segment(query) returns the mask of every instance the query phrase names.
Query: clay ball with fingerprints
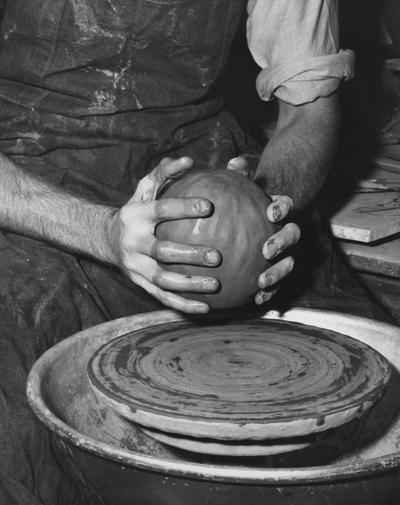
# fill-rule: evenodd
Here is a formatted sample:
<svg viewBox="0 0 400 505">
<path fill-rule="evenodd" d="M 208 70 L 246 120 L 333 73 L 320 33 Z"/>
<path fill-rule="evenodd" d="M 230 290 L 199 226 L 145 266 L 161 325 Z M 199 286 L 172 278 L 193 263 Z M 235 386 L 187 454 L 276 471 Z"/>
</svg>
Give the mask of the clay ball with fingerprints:
<svg viewBox="0 0 400 505">
<path fill-rule="evenodd" d="M 215 277 L 219 282 L 219 289 L 212 293 L 178 293 L 183 297 L 202 301 L 207 303 L 211 309 L 225 309 L 244 305 L 252 301 L 258 290 L 258 277 L 270 265 L 261 252 L 266 240 L 280 229 L 279 225 L 271 223 L 266 216 L 267 208 L 272 200 L 255 183 L 239 173 L 224 169 L 216 170 L 205 169 L 191 172 L 169 185 L 159 198 L 174 198 L 201 197 L 209 200 L 214 208 L 208 217 L 166 221 L 159 224 L 156 229 L 156 237 L 161 240 L 213 247 L 220 251 L 222 258 L 219 264 L 214 267 L 165 263 L 164 268 L 187 276 L 202 275 Z"/>
</svg>

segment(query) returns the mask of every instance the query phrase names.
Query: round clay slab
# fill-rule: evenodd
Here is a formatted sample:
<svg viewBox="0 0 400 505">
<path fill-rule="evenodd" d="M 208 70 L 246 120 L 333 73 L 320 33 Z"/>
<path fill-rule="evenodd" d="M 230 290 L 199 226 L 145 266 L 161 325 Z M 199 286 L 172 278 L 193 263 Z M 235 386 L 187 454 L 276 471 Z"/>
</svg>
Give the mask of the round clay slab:
<svg viewBox="0 0 400 505">
<path fill-rule="evenodd" d="M 381 355 L 366 345 L 348 336 L 331 331 L 291 322 L 257 319 L 203 322 L 187 321 L 152 326 L 116 338 L 99 349 L 88 363 L 89 377 L 97 394 L 123 416 L 141 425 L 182 436 L 203 437 L 220 440 L 260 440 L 308 435 L 341 425 L 359 416 L 380 397 L 390 377 L 390 365 Z"/>
</svg>

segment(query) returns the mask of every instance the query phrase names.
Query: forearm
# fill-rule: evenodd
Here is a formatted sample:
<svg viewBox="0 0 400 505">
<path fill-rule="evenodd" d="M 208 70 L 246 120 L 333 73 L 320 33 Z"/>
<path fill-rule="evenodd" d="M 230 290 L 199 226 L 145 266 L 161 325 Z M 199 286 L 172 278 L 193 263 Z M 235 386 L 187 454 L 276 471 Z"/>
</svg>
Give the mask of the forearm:
<svg viewBox="0 0 400 505">
<path fill-rule="evenodd" d="M 111 216 L 116 210 L 109 207 L 92 203 L 84 199 L 72 195 L 63 190 L 29 174 L 4 156 L 0 154 L 0 227 L 7 230 L 33 237 L 46 241 L 75 252 L 91 256 L 104 261 L 110 261 L 112 258 L 107 241 L 108 225 Z"/>
<path fill-rule="evenodd" d="M 322 185 L 329 170 L 336 147 L 339 121 L 339 111 L 336 95 L 325 98 L 320 98 L 312 103 L 296 106 L 292 106 L 281 102 L 277 130 L 263 151 L 255 177 L 258 183 L 270 194 L 283 194 L 291 197 L 297 209 L 304 208 L 314 197 Z"/>
</svg>

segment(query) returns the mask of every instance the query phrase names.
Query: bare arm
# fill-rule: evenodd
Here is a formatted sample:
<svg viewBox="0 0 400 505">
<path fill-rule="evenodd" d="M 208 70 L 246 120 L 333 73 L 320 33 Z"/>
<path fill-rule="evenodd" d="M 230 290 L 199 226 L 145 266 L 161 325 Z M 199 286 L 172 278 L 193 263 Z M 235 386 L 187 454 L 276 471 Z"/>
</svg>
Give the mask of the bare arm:
<svg viewBox="0 0 400 505">
<path fill-rule="evenodd" d="M 211 210 L 210 202 L 197 198 L 154 200 L 150 195 L 155 194 L 158 186 L 192 166 L 191 158 L 173 160 L 165 158 L 151 174 L 144 178 L 132 198 L 120 209 L 97 204 L 70 194 L 62 189 L 29 174 L 4 156 L 0 154 L 0 228 L 40 239 L 70 250 L 116 265 L 132 280 L 169 307 L 189 313 L 208 312 L 208 305 L 196 300 L 196 292 L 214 292 L 219 286 L 215 278 L 198 275 L 190 277 L 170 272 L 161 267 L 159 263 L 175 262 L 213 266 L 220 262 L 219 252 L 209 247 L 158 241 L 153 233 L 157 223 L 164 220 L 207 216 Z M 193 292 L 193 300 L 180 297 L 178 291 Z"/>
<path fill-rule="evenodd" d="M 72 195 L 58 187 L 31 175 L 3 155 L 0 155 L 0 223 L 2 228 L 49 242 L 76 252 L 91 256 L 100 260 L 112 262 L 112 255 L 108 245 L 107 235 L 111 216 L 117 211 L 113 208 L 95 204 L 87 200 Z"/>
<path fill-rule="evenodd" d="M 336 94 L 325 98 L 319 98 L 313 102 L 297 106 L 291 105 L 281 101 L 276 132 L 263 151 L 256 175 L 256 180 L 269 194 L 286 195 L 292 198 L 296 209 L 304 208 L 313 198 L 321 187 L 329 170 L 337 141 L 337 133 L 339 121 L 339 109 Z"/>
<path fill-rule="evenodd" d="M 322 185 L 329 169 L 336 145 L 339 114 L 336 95 L 320 99 L 297 107 L 280 101 L 279 117 L 276 132 L 263 151 L 256 173 L 255 179 L 268 194 L 275 195 L 273 203 L 268 207 L 267 216 L 272 221 L 281 221 L 286 219 L 293 209 L 302 209 L 312 200 Z M 258 284 L 261 291 L 256 295 L 256 303 L 260 304 L 271 299 L 279 282 L 289 274 L 293 267 L 293 258 L 286 255 L 259 276 Z M 268 260 L 279 259 L 280 255 L 296 244 L 300 236 L 300 230 L 296 224 L 289 222 L 264 244 L 263 253 Z"/>
</svg>

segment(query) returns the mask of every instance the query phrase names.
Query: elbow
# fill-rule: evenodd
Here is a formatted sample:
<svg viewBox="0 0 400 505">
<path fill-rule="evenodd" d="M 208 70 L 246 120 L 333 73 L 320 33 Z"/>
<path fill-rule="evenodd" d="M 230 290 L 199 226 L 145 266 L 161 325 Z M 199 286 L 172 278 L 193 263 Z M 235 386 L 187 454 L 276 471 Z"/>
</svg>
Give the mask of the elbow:
<svg viewBox="0 0 400 505">
<path fill-rule="evenodd" d="M 277 132 L 282 129 L 292 128 L 296 130 L 301 129 L 308 130 L 313 129 L 326 131 L 328 135 L 335 135 L 338 131 L 341 120 L 340 105 L 339 107 L 338 93 L 336 92 L 326 97 L 320 97 L 311 102 L 306 103 L 299 105 L 294 105 L 283 101 L 279 101 L 279 112 L 277 126 Z"/>
</svg>

